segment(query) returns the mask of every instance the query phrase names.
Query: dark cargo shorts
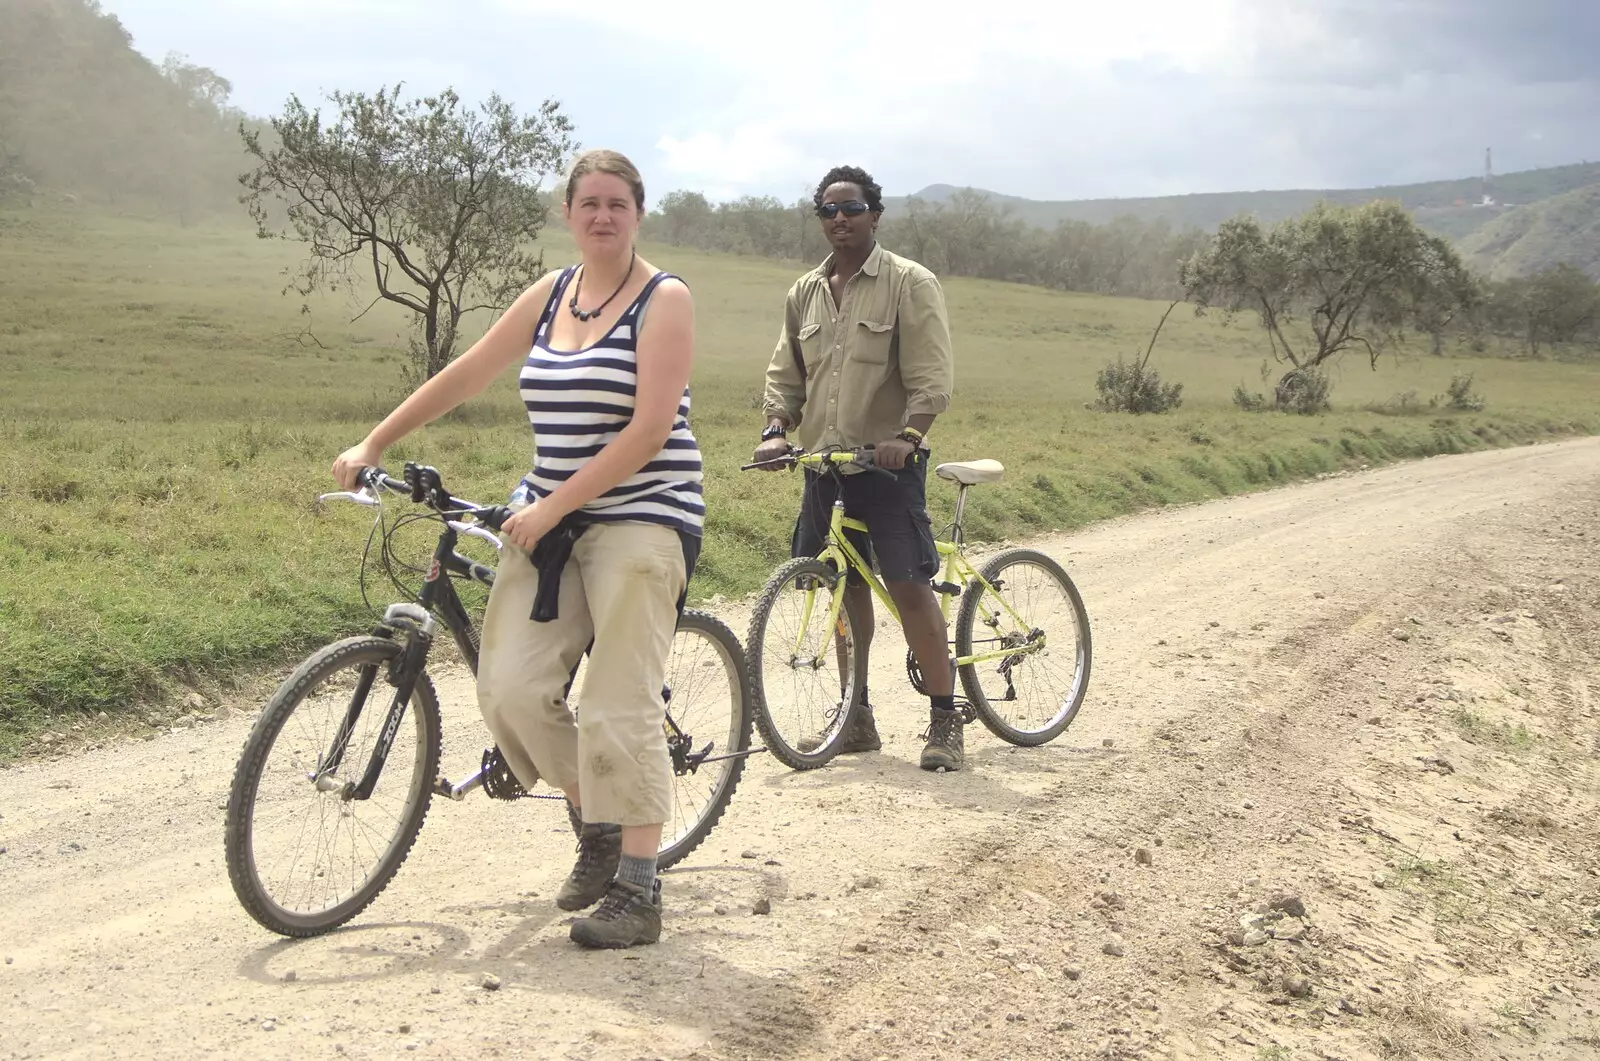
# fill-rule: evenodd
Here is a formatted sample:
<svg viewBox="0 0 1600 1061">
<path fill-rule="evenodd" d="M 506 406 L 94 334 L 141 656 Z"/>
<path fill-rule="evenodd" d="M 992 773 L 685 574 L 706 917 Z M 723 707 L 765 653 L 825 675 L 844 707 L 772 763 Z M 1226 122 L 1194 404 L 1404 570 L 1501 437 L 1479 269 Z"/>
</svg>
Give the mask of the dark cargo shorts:
<svg viewBox="0 0 1600 1061">
<path fill-rule="evenodd" d="M 927 450 L 915 450 L 905 466 L 894 473 L 894 481 L 872 471 L 843 476 L 843 497 L 846 516 L 865 522 L 869 532 L 845 531 L 846 537 L 885 582 L 928 581 L 938 574 L 940 563 L 926 506 Z M 832 478 L 807 470 L 804 494 L 791 542 L 791 556 L 813 556 L 822 551 L 830 523 L 836 488 Z M 865 582 L 853 568 L 848 577 L 853 585 Z"/>
</svg>

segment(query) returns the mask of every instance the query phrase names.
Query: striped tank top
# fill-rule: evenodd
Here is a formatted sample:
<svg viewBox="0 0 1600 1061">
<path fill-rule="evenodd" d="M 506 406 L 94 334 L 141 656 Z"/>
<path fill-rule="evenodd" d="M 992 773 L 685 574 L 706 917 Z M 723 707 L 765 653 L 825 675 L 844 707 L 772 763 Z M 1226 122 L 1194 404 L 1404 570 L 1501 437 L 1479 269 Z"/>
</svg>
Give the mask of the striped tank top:
<svg viewBox="0 0 1600 1061">
<path fill-rule="evenodd" d="M 604 336 L 578 351 L 557 351 L 548 345 L 553 316 L 577 270 L 573 265 L 559 275 L 535 330 L 532 349 L 519 375 L 519 388 L 535 437 L 535 464 L 510 497 L 513 503 L 546 497 L 611 442 L 630 421 L 635 407 L 637 375 L 637 324 L 654 289 L 671 274 L 657 272 Z M 705 509 L 702 493 L 703 470 L 698 444 L 689 427 L 690 393 L 686 386 L 672 429 L 661 450 L 634 474 L 581 508 L 584 517 L 598 521 L 640 521 L 663 524 L 696 538 L 702 535 Z"/>
</svg>

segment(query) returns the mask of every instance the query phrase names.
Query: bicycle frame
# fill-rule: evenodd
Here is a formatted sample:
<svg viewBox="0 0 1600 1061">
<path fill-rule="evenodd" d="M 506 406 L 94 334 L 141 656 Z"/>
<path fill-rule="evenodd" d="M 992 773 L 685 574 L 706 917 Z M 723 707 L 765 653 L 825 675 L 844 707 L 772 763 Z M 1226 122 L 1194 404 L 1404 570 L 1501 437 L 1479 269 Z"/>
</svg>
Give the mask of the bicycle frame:
<svg viewBox="0 0 1600 1061">
<path fill-rule="evenodd" d="M 450 497 L 440 485 L 435 469 L 407 464 L 407 483 L 421 483 L 421 491 L 440 515 L 443 527 L 421 589 L 413 602 L 391 603 L 371 635 L 385 638 L 406 637 L 406 653 L 390 667 L 396 690 L 368 763 L 359 782 L 339 785 L 331 776 L 338 769 L 377 675 L 377 666 L 363 672 L 314 782 L 322 791 L 340 791 L 344 799 L 367 799 L 376 785 L 431 647 L 439 622 L 443 622 L 474 676 L 478 672 L 479 652 L 471 620 L 449 575 L 458 575 L 492 588 L 496 570 L 455 551 L 463 533 L 482 538 L 501 548 L 499 539 L 481 526 L 459 523 L 444 516 L 444 511 L 480 519 L 493 512 L 496 528 L 510 510 L 491 509 Z M 758 748 L 712 756 L 710 744 L 696 753 L 670 711 L 671 690 L 663 686 L 664 723 L 675 776 L 697 771 L 700 766 L 765 750 Z M 433 791 L 457 802 L 485 783 L 494 768 L 484 765 L 458 784 L 439 776 Z M 417 496 L 418 489 L 399 490 L 401 483 L 377 472 L 369 484 L 374 494 L 339 492 L 318 499 L 339 498 L 381 508 L 378 492 L 384 488 Z M 534 799 L 560 799 L 565 796 L 525 793 Z"/>
<path fill-rule="evenodd" d="M 398 602 L 389 606 L 372 635 L 389 638 L 403 633 L 407 638 L 406 651 L 394 669 L 395 692 L 374 750 L 359 782 L 338 787 L 331 777 L 339 767 L 376 676 L 377 667 L 364 670 L 314 783 L 327 792 L 343 786 L 345 799 L 369 799 L 387 759 L 438 626 L 442 620 L 474 675 L 478 664 L 478 648 L 472 639 L 471 622 L 448 574 L 457 574 L 492 587 L 495 570 L 456 552 L 460 532 L 446 520 L 421 589 L 414 603 Z M 442 779 L 438 791 L 457 800 L 483 779 L 483 770 L 460 785 L 450 785 Z"/>
<path fill-rule="evenodd" d="M 993 594 L 1005 611 L 1023 628 L 1028 627 L 999 593 L 966 558 L 962 550 L 962 528 L 967 486 L 960 484 L 950 541 L 936 540 L 934 545 L 943 561 L 941 581 L 934 585 L 940 599 L 941 615 L 948 630 L 952 603 L 964 586 L 976 582 Z M 842 498 L 836 498 L 833 504 L 827 541 L 817 558 L 843 572 L 855 569 L 898 625 L 900 621 L 898 610 L 885 585 L 845 534 L 849 530 L 865 532 L 869 529 L 864 522 L 845 516 Z M 1047 640 L 1041 636 L 1027 645 L 955 657 L 957 667 L 1010 658 L 1041 651 Z M 837 630 L 847 580 L 841 577 L 829 598 L 826 625 Z M 836 465 L 849 462 L 834 452 L 801 456 L 796 463 Z M 804 606 L 797 650 L 802 648 L 815 603 L 815 590 L 811 590 Z"/>
</svg>

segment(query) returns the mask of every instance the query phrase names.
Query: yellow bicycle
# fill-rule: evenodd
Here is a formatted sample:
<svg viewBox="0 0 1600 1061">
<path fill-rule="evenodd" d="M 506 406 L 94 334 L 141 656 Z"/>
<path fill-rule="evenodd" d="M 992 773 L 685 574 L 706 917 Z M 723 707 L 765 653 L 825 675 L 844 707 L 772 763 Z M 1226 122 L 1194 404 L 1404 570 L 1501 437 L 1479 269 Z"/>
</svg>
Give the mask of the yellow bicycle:
<svg viewBox="0 0 1600 1061">
<path fill-rule="evenodd" d="M 1015 745 L 1039 746 L 1055 738 L 1072 723 L 1085 697 L 1090 673 L 1091 645 L 1088 615 L 1076 585 L 1057 561 L 1035 549 L 1007 548 L 976 568 L 966 557 L 963 522 L 968 488 L 1001 480 L 1004 468 L 997 460 L 938 464 L 934 473 L 958 486 L 953 521 L 936 543 L 943 570 L 933 582 L 948 629 L 954 598 L 961 597 L 954 621 L 952 662 L 967 698 L 967 722 L 979 719 L 998 737 Z M 814 557 L 793 558 L 774 571 L 754 607 L 746 645 L 755 720 L 770 752 L 791 768 L 803 771 L 824 765 L 836 755 L 859 707 L 868 661 L 858 649 L 865 622 L 845 592 L 847 571 L 856 569 L 897 624 L 898 612 L 882 581 L 844 532 L 866 530 L 866 524 L 845 515 L 842 499 L 834 501 L 825 547 Z M 792 452 L 742 468 L 801 467 L 841 480 L 848 471 L 893 475 L 874 464 L 872 448 Z M 907 672 L 918 693 L 927 692 L 918 666 L 908 650 Z"/>
</svg>

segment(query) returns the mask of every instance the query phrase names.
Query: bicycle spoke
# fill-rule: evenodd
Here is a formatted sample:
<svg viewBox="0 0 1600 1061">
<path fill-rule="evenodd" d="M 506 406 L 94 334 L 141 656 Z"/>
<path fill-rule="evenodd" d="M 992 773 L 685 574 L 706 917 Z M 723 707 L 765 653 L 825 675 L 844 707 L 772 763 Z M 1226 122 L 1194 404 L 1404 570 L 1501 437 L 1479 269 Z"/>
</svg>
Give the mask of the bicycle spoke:
<svg viewBox="0 0 1600 1061">
<path fill-rule="evenodd" d="M 989 583 L 976 598 L 963 604 L 959 651 L 965 656 L 1015 650 L 1011 654 L 970 664 L 970 677 L 976 687 L 967 691 L 990 729 L 1013 743 L 1039 743 L 1052 737 L 1068 724 L 1082 698 L 1088 674 L 1088 631 L 1075 590 L 1054 560 L 1029 550 L 1017 550 L 992 558 L 982 575 Z"/>
<path fill-rule="evenodd" d="M 274 927 L 286 917 L 314 922 L 344 904 L 370 897 L 397 865 L 397 844 L 409 845 L 429 797 L 425 765 L 433 760 L 425 729 L 437 717 L 430 708 L 425 716 L 414 696 L 369 798 L 360 801 L 345 795 L 366 772 L 394 698 L 384 668 L 369 690 L 349 733 L 337 769 L 329 771 L 327 757 L 335 736 L 346 726 L 362 668 L 386 666 L 370 657 L 374 651 L 393 656 L 399 646 L 376 639 L 357 639 L 365 643 L 360 649 L 346 649 L 343 658 L 330 645 L 327 671 L 274 699 L 273 729 L 261 734 L 261 747 L 244 761 L 251 781 L 249 830 L 241 847 L 230 841 L 230 874 L 247 908 Z M 328 774 L 319 788 L 317 777 Z"/>
</svg>

